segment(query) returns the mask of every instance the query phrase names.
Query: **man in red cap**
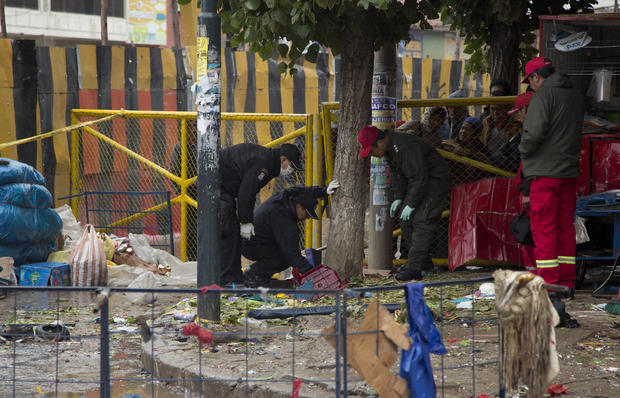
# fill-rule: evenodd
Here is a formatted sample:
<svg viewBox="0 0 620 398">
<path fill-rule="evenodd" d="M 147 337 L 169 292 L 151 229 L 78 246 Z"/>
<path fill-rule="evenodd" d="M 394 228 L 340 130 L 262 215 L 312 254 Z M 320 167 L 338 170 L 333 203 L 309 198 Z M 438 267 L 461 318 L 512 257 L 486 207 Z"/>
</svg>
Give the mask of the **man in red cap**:
<svg viewBox="0 0 620 398">
<path fill-rule="evenodd" d="M 536 93 L 532 97 L 528 107 L 523 126 L 523 132 L 519 149 L 521 156 L 523 177 L 531 182 L 530 197 L 531 228 L 535 247 L 535 255 L 538 273 L 547 283 L 563 285 L 573 289 L 576 276 L 575 258 L 576 252 L 574 217 L 576 202 L 576 179 L 580 173 L 579 164 L 584 107 L 584 98 L 566 76 L 555 71 L 551 61 L 543 57 L 535 57 L 526 64 L 524 83 L 528 83 Z"/>
<path fill-rule="evenodd" d="M 390 209 L 390 217 L 399 216 L 403 233 L 402 238 L 410 242 L 407 263 L 396 272 L 395 278 L 399 280 L 422 279 L 423 271 L 432 270 L 433 266 L 429 251 L 447 199 L 450 191 L 450 171 L 448 165 L 437 151 L 421 138 L 411 134 L 395 132 L 390 130 L 380 130 L 373 126 L 366 126 L 358 133 L 358 139 L 362 146 L 360 154 L 362 158 L 370 155 L 385 158 L 389 165 L 392 173 L 392 185 L 394 193 L 394 200 Z"/>
</svg>

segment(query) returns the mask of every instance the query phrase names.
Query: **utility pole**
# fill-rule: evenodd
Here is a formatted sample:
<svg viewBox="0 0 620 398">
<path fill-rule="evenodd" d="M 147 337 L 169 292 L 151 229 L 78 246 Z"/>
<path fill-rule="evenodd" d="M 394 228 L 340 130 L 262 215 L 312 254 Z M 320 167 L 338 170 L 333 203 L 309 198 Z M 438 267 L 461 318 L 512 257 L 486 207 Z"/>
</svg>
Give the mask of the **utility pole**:
<svg viewBox="0 0 620 398">
<path fill-rule="evenodd" d="M 220 283 L 220 225 L 219 221 L 220 193 L 219 161 L 221 116 L 220 109 L 221 84 L 220 75 L 221 68 L 220 61 L 221 47 L 220 18 L 217 12 L 217 0 L 202 0 L 200 13 L 198 17 L 197 42 L 197 68 L 195 89 L 197 112 L 197 141 L 198 145 L 197 168 L 198 213 L 197 242 L 198 246 L 197 265 L 197 286 L 201 287 Z M 213 321 L 220 321 L 220 297 L 218 291 L 201 296 L 198 305 L 199 316 Z"/>
<path fill-rule="evenodd" d="M 6 22 L 5 15 L 5 0 L 0 0 L 0 38 L 7 38 Z"/>
<path fill-rule="evenodd" d="M 107 22 L 108 6 L 108 0 L 101 0 L 100 29 L 101 27 L 101 45 L 104 46 L 108 45 L 108 26 Z"/>
<path fill-rule="evenodd" d="M 371 157 L 370 174 L 370 208 L 368 265 L 369 269 L 392 269 L 392 221 L 389 213 L 391 200 L 390 184 L 391 176 L 387 162 L 381 158 Z M 375 53 L 375 59 L 372 89 L 372 125 L 380 129 L 394 129 L 396 120 L 396 88 L 395 84 L 396 72 L 396 45 L 386 45 Z"/>
</svg>

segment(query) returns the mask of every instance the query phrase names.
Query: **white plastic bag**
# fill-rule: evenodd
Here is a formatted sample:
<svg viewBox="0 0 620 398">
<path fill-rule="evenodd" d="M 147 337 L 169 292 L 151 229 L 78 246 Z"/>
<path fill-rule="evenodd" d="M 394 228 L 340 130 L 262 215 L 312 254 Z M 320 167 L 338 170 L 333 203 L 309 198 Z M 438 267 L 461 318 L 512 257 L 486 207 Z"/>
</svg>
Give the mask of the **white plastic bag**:
<svg viewBox="0 0 620 398">
<path fill-rule="evenodd" d="M 579 216 L 576 216 L 574 221 L 574 225 L 576 234 L 576 244 L 581 244 L 590 241 L 585 224 L 585 219 Z"/>
<path fill-rule="evenodd" d="M 76 242 L 73 247 L 70 258 L 72 286 L 105 286 L 107 282 L 107 272 L 106 257 L 104 251 L 103 243 L 98 237 L 94 226 L 88 224 L 85 228 L 80 240 Z"/>
</svg>

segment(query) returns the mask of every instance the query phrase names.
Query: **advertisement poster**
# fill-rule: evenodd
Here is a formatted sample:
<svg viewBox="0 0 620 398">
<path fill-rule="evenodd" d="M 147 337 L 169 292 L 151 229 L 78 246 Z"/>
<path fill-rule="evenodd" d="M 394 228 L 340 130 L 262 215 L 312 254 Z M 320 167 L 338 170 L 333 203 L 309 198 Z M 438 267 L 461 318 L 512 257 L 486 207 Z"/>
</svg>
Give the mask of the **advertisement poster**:
<svg viewBox="0 0 620 398">
<path fill-rule="evenodd" d="M 136 44 L 165 45 L 167 41 L 167 0 L 128 0 L 128 6 L 129 10 L 128 15 L 130 41 Z"/>
</svg>

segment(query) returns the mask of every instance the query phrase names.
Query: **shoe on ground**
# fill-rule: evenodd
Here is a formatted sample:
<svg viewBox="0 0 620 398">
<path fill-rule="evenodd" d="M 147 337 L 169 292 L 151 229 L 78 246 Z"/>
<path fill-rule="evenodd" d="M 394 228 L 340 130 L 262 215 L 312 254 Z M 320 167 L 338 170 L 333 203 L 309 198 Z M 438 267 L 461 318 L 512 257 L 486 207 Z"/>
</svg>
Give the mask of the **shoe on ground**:
<svg viewBox="0 0 620 398">
<path fill-rule="evenodd" d="M 408 268 L 404 267 L 402 267 L 395 273 L 394 278 L 400 281 L 416 280 L 420 280 L 423 278 L 423 274 L 421 271 Z"/>
<path fill-rule="evenodd" d="M 566 312 L 565 303 L 557 299 L 552 298 L 552 303 L 558 314 L 561 319 L 556 327 L 576 328 L 581 327 L 577 320 L 573 318 Z"/>
<path fill-rule="evenodd" d="M 270 277 L 261 275 L 255 274 L 244 273 L 244 280 L 243 285 L 248 288 L 270 287 Z"/>
</svg>

